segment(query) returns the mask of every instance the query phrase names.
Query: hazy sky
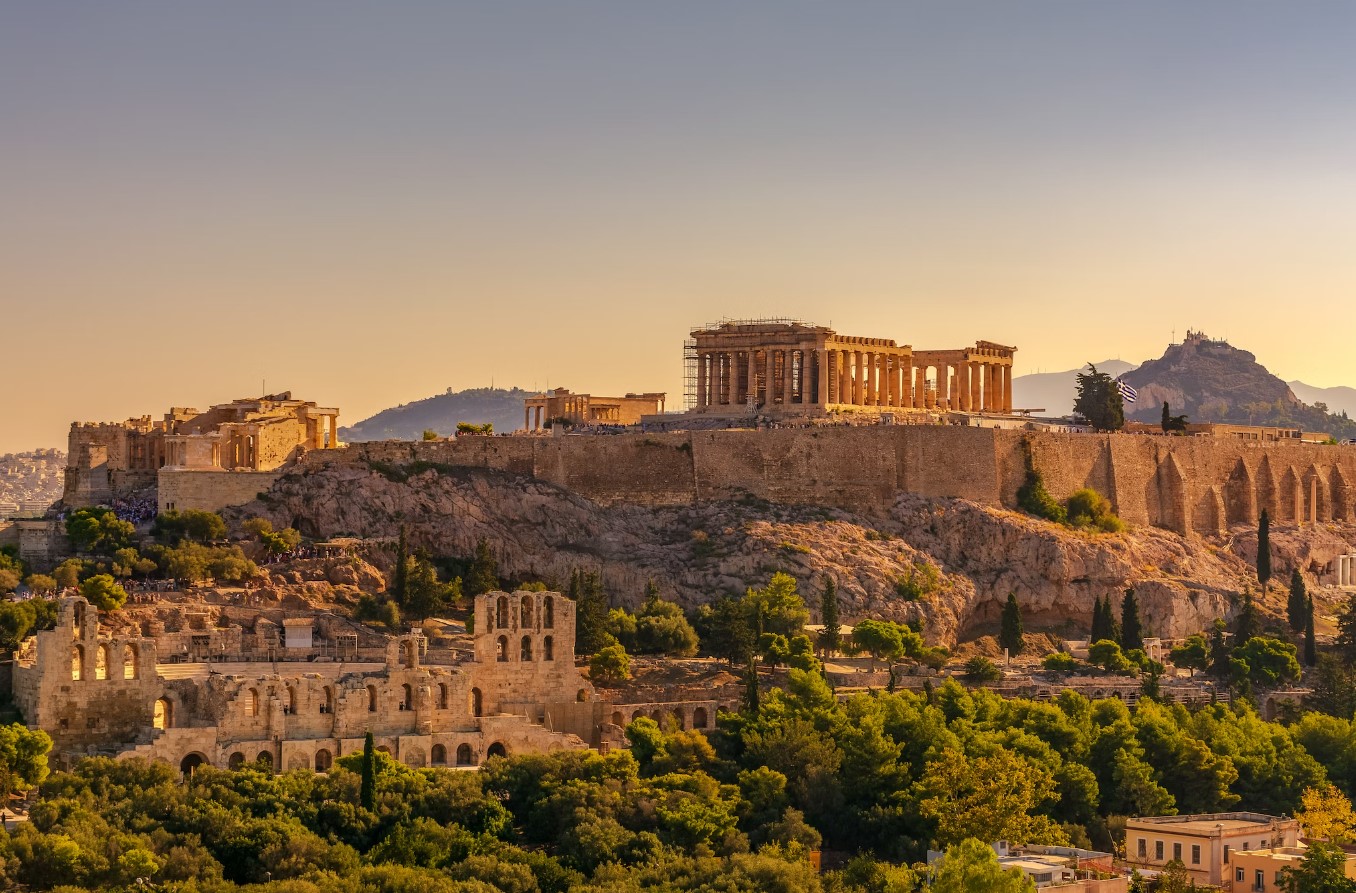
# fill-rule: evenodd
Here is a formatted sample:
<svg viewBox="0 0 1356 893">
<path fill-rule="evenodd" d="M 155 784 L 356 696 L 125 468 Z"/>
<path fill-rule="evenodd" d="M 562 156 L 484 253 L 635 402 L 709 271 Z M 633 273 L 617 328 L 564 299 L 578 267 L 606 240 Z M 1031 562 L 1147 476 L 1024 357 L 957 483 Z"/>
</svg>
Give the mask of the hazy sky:
<svg viewBox="0 0 1356 893">
<path fill-rule="evenodd" d="M 8 372 L 0 396 L 0 451 L 63 444 L 70 419 L 109 420 L 257 394 L 261 384 L 342 408 L 341 424 L 446 389 L 485 385 L 564 386 L 597 393 L 666 389 L 679 399 L 682 337 L 691 326 L 730 317 L 789 316 L 924 347 L 956 347 L 980 338 L 1019 345 L 1018 373 L 1066 368 L 1111 356 L 1142 361 L 1190 325 L 1254 351 L 1276 373 L 1317 385 L 1356 384 L 1356 4 L 1204 2 L 653 2 L 58 2 L 0 6 L 0 343 Z"/>
</svg>

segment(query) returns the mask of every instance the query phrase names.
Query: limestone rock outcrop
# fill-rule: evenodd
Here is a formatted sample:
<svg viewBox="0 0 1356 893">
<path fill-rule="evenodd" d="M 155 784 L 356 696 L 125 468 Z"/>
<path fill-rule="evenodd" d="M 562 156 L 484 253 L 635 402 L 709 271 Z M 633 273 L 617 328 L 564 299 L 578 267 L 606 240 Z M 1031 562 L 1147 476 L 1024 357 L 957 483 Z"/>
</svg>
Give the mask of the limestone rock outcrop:
<svg viewBox="0 0 1356 893">
<path fill-rule="evenodd" d="M 1241 528 L 1227 538 L 1186 538 L 1155 528 L 1135 528 L 1124 534 L 1094 535 L 1063 528 L 1017 513 L 959 500 L 901 496 L 885 519 L 814 506 L 786 506 L 751 500 L 678 506 L 599 505 L 540 480 L 484 470 L 437 468 L 406 476 L 340 463 L 285 475 L 263 499 L 237 510 L 240 515 L 259 515 L 317 538 L 349 536 L 393 542 L 405 525 L 411 543 L 439 555 L 470 555 L 481 538 L 489 544 L 505 577 L 564 585 L 575 568 L 599 572 L 615 602 L 637 604 L 649 579 L 657 580 L 664 595 L 690 607 L 764 583 L 773 572 L 784 571 L 798 578 L 812 608 L 826 577 L 838 582 L 845 622 L 868 617 L 923 621 L 928 639 L 945 645 L 994 630 L 1008 592 L 1017 594 L 1029 629 L 1076 635 L 1088 628 L 1094 599 L 1135 586 L 1150 632 L 1171 637 L 1195 632 L 1228 615 L 1250 581 L 1256 534 Z M 1296 561 L 1307 573 L 1356 542 L 1356 525 L 1328 525 L 1274 530 L 1275 566 L 1286 574 Z M 1278 614 L 1285 598 L 1274 587 L 1262 610 Z"/>
</svg>

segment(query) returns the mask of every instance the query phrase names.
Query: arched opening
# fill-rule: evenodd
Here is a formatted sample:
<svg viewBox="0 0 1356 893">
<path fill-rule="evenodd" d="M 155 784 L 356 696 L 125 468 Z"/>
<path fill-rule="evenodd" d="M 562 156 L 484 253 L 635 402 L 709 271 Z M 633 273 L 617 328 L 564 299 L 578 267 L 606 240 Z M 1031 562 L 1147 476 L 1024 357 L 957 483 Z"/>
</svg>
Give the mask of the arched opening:
<svg viewBox="0 0 1356 893">
<path fill-rule="evenodd" d="M 665 725 L 664 718 L 664 712 L 660 709 L 656 708 L 651 710 L 650 718 L 658 724 L 663 729 Z"/>
<path fill-rule="evenodd" d="M 368 699 L 368 712 L 377 712 L 377 690 L 375 685 L 367 685 Z"/>
<path fill-rule="evenodd" d="M 186 755 L 181 761 L 180 766 L 180 770 L 183 775 L 191 778 L 198 767 L 208 762 L 205 756 L 197 752 Z"/>
<path fill-rule="evenodd" d="M 315 753 L 314 764 L 316 772 L 326 772 L 332 767 L 333 759 L 331 752 L 326 749 L 320 749 Z"/>
<path fill-rule="evenodd" d="M 528 662 L 532 660 L 532 642 L 530 636 L 524 636 L 521 641 L 520 656 L 520 661 Z"/>
<path fill-rule="evenodd" d="M 611 721 L 614 725 L 621 726 L 625 725 L 623 712 L 619 711 L 614 711 L 611 718 Z"/>
<path fill-rule="evenodd" d="M 707 728 L 708 722 L 708 716 L 706 708 L 698 706 L 693 710 L 693 729 L 702 729 Z"/>
<path fill-rule="evenodd" d="M 85 604 L 77 602 L 74 606 L 73 617 L 73 629 L 77 634 L 81 634 L 81 627 L 83 626 L 85 615 Z"/>
<path fill-rule="evenodd" d="M 520 610 L 520 627 L 524 629 L 532 628 L 532 600 L 531 596 L 526 596 L 521 599 Z"/>
<path fill-rule="evenodd" d="M 440 683 L 438 688 L 439 692 L 438 705 L 438 709 L 448 709 L 449 705 L 449 686 L 444 683 Z"/>
<path fill-rule="evenodd" d="M 546 661 L 553 661 L 554 657 L 553 650 L 553 636 L 544 636 L 542 643 L 542 658 Z"/>
<path fill-rule="evenodd" d="M 294 716 L 297 712 L 297 692 L 294 686 L 289 685 L 286 690 L 287 694 L 287 701 L 286 712 Z"/>
<path fill-rule="evenodd" d="M 504 628 L 508 626 L 508 620 L 509 610 L 508 597 L 502 595 L 498 597 L 496 604 L 496 628 Z"/>
<path fill-rule="evenodd" d="M 676 725 L 678 730 L 685 730 L 686 727 L 684 714 L 681 709 L 675 708 L 671 713 L 672 720 Z"/>
<path fill-rule="evenodd" d="M 581 703 L 586 702 L 588 698 L 588 694 L 586 689 L 580 689 L 576 692 L 576 701 Z"/>
<path fill-rule="evenodd" d="M 547 629 L 552 629 L 554 624 L 554 602 L 553 597 L 548 595 L 544 597 L 543 604 L 543 626 Z"/>
<path fill-rule="evenodd" d="M 84 667 L 84 660 L 85 656 L 83 646 L 77 645 L 73 647 L 72 654 L 71 675 L 73 681 L 80 681 L 84 679 L 85 668 Z"/>
<path fill-rule="evenodd" d="M 497 662 L 508 662 L 508 640 L 506 636 L 500 636 L 497 640 L 497 649 L 496 658 Z"/>
<path fill-rule="evenodd" d="M 402 684 L 402 701 L 399 709 L 405 711 L 409 711 L 413 709 L 413 691 L 411 685 L 407 684 Z"/>
<path fill-rule="evenodd" d="M 499 742 L 495 742 L 488 747 L 487 756 L 490 757 L 507 757 L 507 751 L 505 745 Z"/>
<path fill-rule="evenodd" d="M 320 706 L 320 714 L 332 714 L 334 711 L 334 691 L 332 687 L 328 686 L 323 688 L 324 696 L 324 701 Z"/>
<path fill-rule="evenodd" d="M 160 698 L 155 702 L 153 710 L 153 728 L 160 730 L 168 729 L 173 727 L 173 704 L 166 698 Z"/>
<path fill-rule="evenodd" d="M 232 753 L 228 759 L 228 768 L 232 770 L 238 770 L 246 761 L 245 753 L 237 751 Z"/>
<path fill-rule="evenodd" d="M 466 743 L 459 745 L 456 751 L 456 764 L 459 766 L 466 766 L 473 765 L 473 756 L 471 747 Z"/>
<path fill-rule="evenodd" d="M 251 688 L 248 693 L 247 704 L 248 715 L 252 717 L 258 717 L 260 708 L 260 697 L 257 689 Z"/>
<path fill-rule="evenodd" d="M 271 751 L 262 751 L 257 754 L 256 761 L 262 766 L 271 770 L 273 763 L 273 757 Z"/>
<path fill-rule="evenodd" d="M 108 677 L 109 657 L 108 646 L 104 644 L 100 644 L 96 649 L 95 680 L 106 680 Z"/>
<path fill-rule="evenodd" d="M 481 690 L 477 688 L 472 688 L 470 695 L 470 703 L 472 715 L 480 718 L 483 714 L 483 698 Z"/>
<path fill-rule="evenodd" d="M 123 654 L 123 679 L 136 679 L 138 676 L 138 654 L 136 646 L 129 644 L 124 647 Z"/>
<path fill-rule="evenodd" d="M 446 747 L 441 744 L 436 744 L 432 746 L 430 760 L 433 765 L 446 765 L 447 759 Z"/>
</svg>

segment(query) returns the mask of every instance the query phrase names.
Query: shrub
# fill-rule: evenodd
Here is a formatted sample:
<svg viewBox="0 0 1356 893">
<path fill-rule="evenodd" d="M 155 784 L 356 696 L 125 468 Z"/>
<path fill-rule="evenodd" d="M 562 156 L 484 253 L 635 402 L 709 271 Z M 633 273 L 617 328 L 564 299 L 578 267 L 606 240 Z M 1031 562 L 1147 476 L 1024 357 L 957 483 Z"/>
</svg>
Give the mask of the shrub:
<svg viewBox="0 0 1356 893">
<path fill-rule="evenodd" d="M 1074 672 L 1078 663 L 1068 652 L 1057 652 L 1046 657 L 1042 663 L 1044 669 L 1049 672 L 1067 674 Z"/>
<path fill-rule="evenodd" d="M 965 672 L 967 677 L 977 682 L 993 682 L 1002 679 L 1002 671 L 991 661 L 980 654 L 968 660 L 965 666 Z"/>
<path fill-rule="evenodd" d="M 1067 519 L 1066 511 L 1046 489 L 1041 475 L 1035 465 L 1034 457 L 1029 442 L 1023 441 L 1023 453 L 1025 468 L 1025 478 L 1017 492 L 1017 501 L 1019 508 L 1028 513 L 1056 523 L 1065 523 Z"/>
<path fill-rule="evenodd" d="M 1124 530 L 1124 524 L 1114 512 L 1109 500 L 1092 488 L 1084 488 L 1074 492 L 1068 499 L 1066 513 L 1068 523 L 1075 528 L 1099 530 L 1103 532 L 1120 532 Z"/>
</svg>

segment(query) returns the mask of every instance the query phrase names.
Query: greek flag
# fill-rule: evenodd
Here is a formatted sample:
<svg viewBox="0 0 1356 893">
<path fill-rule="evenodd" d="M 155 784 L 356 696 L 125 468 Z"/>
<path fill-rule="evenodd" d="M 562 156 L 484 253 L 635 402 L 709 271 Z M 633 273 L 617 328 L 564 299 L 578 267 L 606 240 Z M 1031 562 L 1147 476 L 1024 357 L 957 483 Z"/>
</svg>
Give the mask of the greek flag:
<svg viewBox="0 0 1356 893">
<path fill-rule="evenodd" d="M 1126 383 L 1117 378 L 1116 382 L 1119 392 L 1125 403 L 1135 403 L 1137 399 L 1137 391 L 1127 383 Z"/>
</svg>

